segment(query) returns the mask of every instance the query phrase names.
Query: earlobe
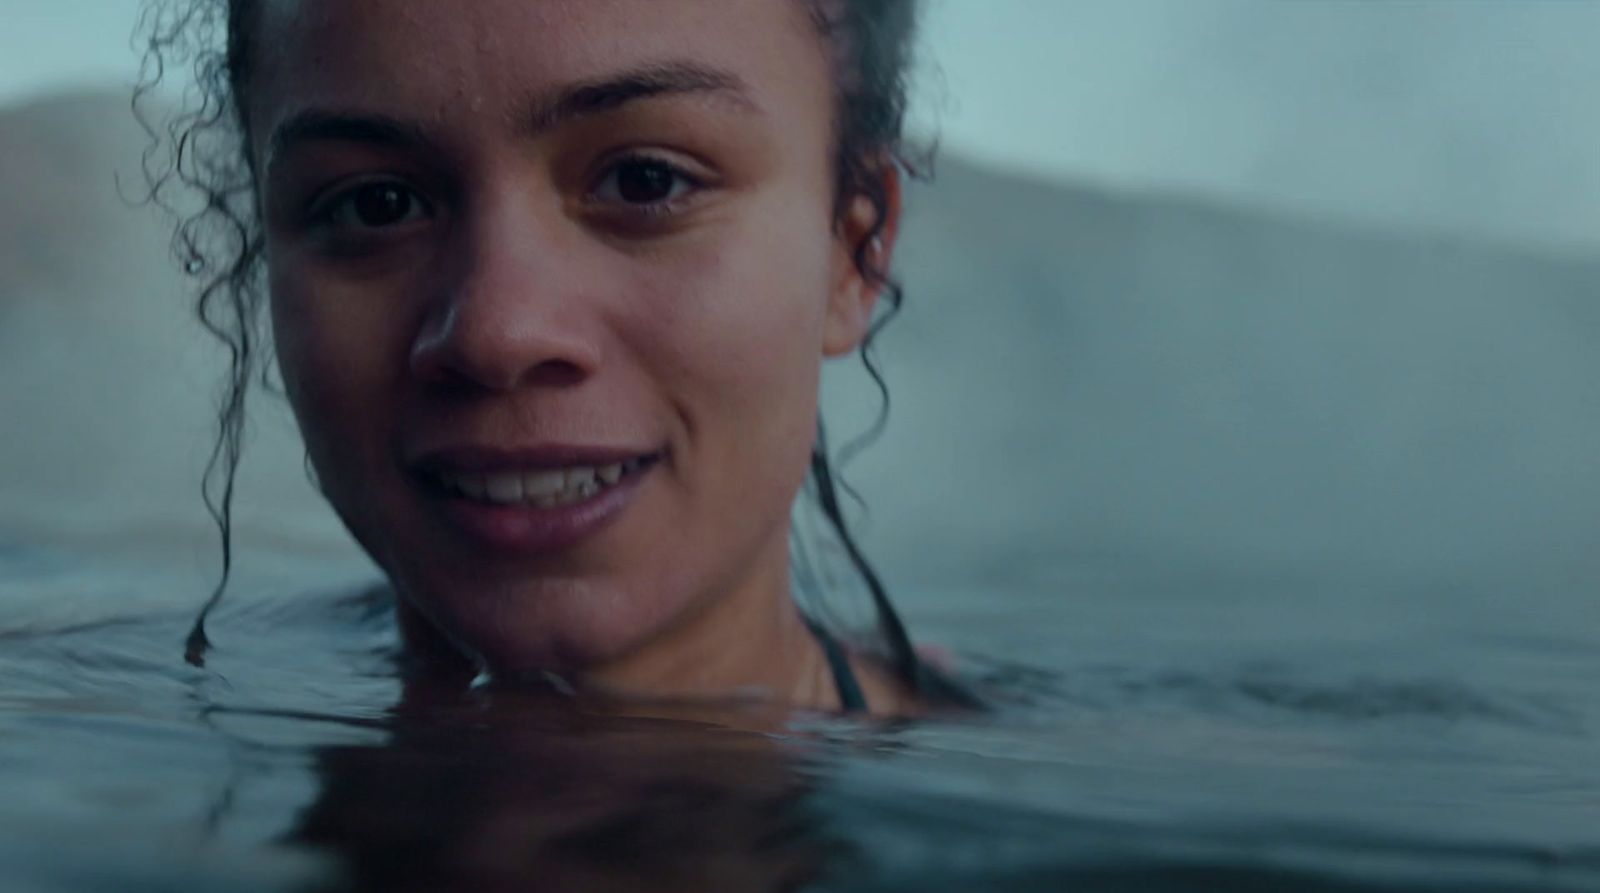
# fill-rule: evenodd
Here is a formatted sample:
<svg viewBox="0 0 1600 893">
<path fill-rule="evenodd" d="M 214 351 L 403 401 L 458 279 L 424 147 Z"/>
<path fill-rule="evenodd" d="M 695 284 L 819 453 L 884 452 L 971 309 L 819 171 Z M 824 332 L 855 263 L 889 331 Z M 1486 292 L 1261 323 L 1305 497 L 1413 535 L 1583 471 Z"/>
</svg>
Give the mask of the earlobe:
<svg viewBox="0 0 1600 893">
<path fill-rule="evenodd" d="M 901 192 L 900 169 L 892 161 L 886 160 L 877 169 L 877 184 L 880 188 L 881 204 L 865 194 L 855 195 L 837 225 L 832 284 L 824 333 L 823 350 L 824 356 L 835 357 L 849 353 L 859 347 L 869 330 L 878 298 L 887 284 L 901 215 Z"/>
</svg>

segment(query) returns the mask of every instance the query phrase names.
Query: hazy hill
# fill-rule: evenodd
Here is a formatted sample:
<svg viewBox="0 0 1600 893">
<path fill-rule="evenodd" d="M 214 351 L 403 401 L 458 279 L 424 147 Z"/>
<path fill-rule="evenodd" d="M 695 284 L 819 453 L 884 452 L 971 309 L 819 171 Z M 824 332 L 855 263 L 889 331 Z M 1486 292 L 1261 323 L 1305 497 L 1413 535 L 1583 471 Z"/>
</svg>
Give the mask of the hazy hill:
<svg viewBox="0 0 1600 893">
<path fill-rule="evenodd" d="M 221 354 L 190 315 L 191 299 L 169 253 L 170 227 L 157 212 L 135 204 L 144 187 L 139 158 L 146 141 L 122 95 L 70 95 L 0 111 L 0 416 L 7 420 L 0 444 L 0 537 L 91 542 L 97 547 L 134 551 L 178 548 L 213 566 L 215 547 L 199 497 L 198 478 L 210 446 Z M 279 400 L 258 394 L 255 433 L 239 514 L 253 541 L 345 551 L 341 532 L 304 482 L 299 444 Z"/>
<path fill-rule="evenodd" d="M 1368 232 L 1153 196 L 1122 195 L 988 172 L 946 158 L 936 186 L 915 190 L 899 265 L 908 284 L 908 307 L 881 342 L 896 400 L 889 433 L 848 468 L 872 506 L 868 538 L 899 578 L 1028 574 L 1077 565 L 1412 580 L 1431 584 L 1591 585 L 1600 578 L 1600 407 L 1600 264 L 1399 233 Z M 0 112 L 0 415 L 0 535 L 140 546 L 155 537 L 204 557 L 209 546 L 195 486 L 208 441 L 216 355 L 187 316 L 186 300 L 168 259 L 163 221 L 119 201 L 112 171 L 135 185 L 141 137 L 120 96 L 63 97 Z M 264 398 L 240 506 L 246 541 L 340 552 L 343 538 L 302 479 L 300 454 L 276 400 Z M 836 432 L 861 428 L 873 405 L 858 376 L 843 367 L 828 381 Z"/>
<path fill-rule="evenodd" d="M 901 553 L 913 540 L 935 540 L 927 560 L 988 554 L 1025 559 L 1050 553 L 1286 572 L 1399 573 L 1433 581 L 1598 579 L 1600 566 L 1600 264 L 1417 235 L 1370 232 L 1151 196 L 1116 195 L 998 175 L 949 163 L 933 188 L 916 196 L 902 265 L 909 287 L 907 312 L 884 337 L 895 392 L 894 423 L 881 446 L 864 454 L 857 473 L 885 506 L 877 531 Z"/>
</svg>

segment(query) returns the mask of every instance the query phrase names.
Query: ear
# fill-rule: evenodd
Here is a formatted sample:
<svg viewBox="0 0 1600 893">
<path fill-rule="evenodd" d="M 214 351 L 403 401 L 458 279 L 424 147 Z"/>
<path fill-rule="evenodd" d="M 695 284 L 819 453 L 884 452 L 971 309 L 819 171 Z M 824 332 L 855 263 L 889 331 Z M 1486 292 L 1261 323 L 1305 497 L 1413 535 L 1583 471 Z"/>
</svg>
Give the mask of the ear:
<svg viewBox="0 0 1600 893">
<path fill-rule="evenodd" d="M 875 307 L 890 268 L 901 216 L 901 174 L 898 166 L 886 158 L 873 174 L 881 185 L 884 198 L 881 226 L 874 235 L 874 224 L 879 221 L 879 211 L 865 195 L 853 196 L 836 225 L 830 295 L 824 326 L 823 353 L 830 358 L 847 354 L 859 347 L 870 327 Z M 865 271 L 857 263 L 858 256 L 863 260 Z"/>
</svg>

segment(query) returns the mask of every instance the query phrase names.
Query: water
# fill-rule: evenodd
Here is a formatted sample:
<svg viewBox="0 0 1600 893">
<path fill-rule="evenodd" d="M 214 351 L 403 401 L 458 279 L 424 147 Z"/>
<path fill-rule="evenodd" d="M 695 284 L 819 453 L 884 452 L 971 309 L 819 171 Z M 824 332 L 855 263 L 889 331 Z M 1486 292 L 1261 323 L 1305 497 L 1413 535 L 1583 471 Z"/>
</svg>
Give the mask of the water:
<svg viewBox="0 0 1600 893">
<path fill-rule="evenodd" d="M 1600 889 L 1600 639 L 1588 599 L 1383 591 L 1295 592 L 1283 581 L 1059 571 L 980 593 L 968 587 L 907 593 L 922 638 L 953 647 L 995 704 L 990 713 L 888 723 L 720 706 L 577 708 L 553 692 L 418 683 L 401 672 L 387 597 L 307 564 L 228 602 L 213 626 L 219 649 L 203 671 L 179 659 L 188 612 L 155 605 L 187 576 L 16 545 L 0 550 L 0 601 L 76 606 L 7 620 L 0 653 L 0 889 L 25 891 L 655 889 L 718 890 L 1591 890 Z"/>
<path fill-rule="evenodd" d="M 547 692 L 423 687 L 402 678 L 389 606 L 364 594 L 375 580 L 303 477 L 302 452 L 280 400 L 258 392 L 236 510 L 241 575 L 211 629 L 217 648 L 203 672 L 181 662 L 182 638 L 215 570 L 215 543 L 198 498 L 221 359 L 196 330 L 166 259 L 167 225 L 121 203 L 109 170 L 135 184 L 142 139 L 119 92 L 0 113 L 0 654 L 0 891 L 652 889 L 986 890 L 1600 890 L 1600 375 L 1600 262 L 1064 186 L 947 163 L 932 190 L 913 190 L 903 258 L 909 303 L 882 343 L 896 402 L 887 435 L 846 469 L 871 508 L 857 527 L 921 640 L 952 648 L 995 705 L 990 713 L 888 724 L 727 708 L 578 709 Z M 828 419 L 840 442 L 873 422 L 876 393 L 846 369 L 828 381 Z"/>
</svg>

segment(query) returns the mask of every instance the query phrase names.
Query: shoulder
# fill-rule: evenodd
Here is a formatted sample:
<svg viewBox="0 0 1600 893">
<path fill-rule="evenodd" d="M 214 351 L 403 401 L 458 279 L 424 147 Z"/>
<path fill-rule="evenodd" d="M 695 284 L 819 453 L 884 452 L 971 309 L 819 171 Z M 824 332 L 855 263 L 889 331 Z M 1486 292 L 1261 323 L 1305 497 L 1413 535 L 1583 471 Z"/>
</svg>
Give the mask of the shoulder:
<svg viewBox="0 0 1600 893">
<path fill-rule="evenodd" d="M 925 671 L 923 690 L 918 690 L 886 659 L 880 655 L 855 651 L 850 653 L 850 662 L 856 673 L 872 715 L 886 717 L 915 717 L 924 716 L 950 708 L 981 707 L 981 702 L 958 681 L 960 661 L 953 650 L 938 645 L 918 644 L 915 649 Z"/>
</svg>

